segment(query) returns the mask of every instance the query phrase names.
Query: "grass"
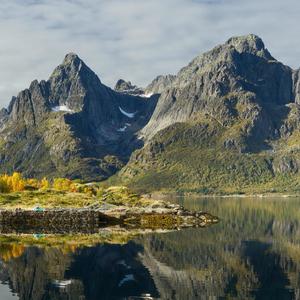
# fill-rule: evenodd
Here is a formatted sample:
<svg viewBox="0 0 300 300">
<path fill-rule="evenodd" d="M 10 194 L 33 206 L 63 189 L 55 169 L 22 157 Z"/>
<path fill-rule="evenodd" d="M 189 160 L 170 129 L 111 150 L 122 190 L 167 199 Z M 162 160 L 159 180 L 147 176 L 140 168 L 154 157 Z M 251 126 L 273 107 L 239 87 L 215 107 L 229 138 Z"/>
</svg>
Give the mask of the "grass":
<svg viewBox="0 0 300 300">
<path fill-rule="evenodd" d="M 5 194 L 4 193 L 0 194 L 0 207 L 3 209 L 9 209 L 16 208 L 31 209 L 38 206 L 45 208 L 82 208 L 97 203 L 107 203 L 115 205 L 135 206 L 146 205 L 150 204 L 150 200 L 146 200 L 142 201 L 139 195 L 131 192 L 128 188 L 121 186 L 117 186 L 106 188 L 99 188 L 96 184 L 97 190 L 97 194 L 85 193 L 62 191 L 51 189 L 46 190 L 28 191 L 17 192 Z"/>
<path fill-rule="evenodd" d="M 82 193 L 74 193 L 61 191 L 49 190 L 44 191 L 31 191 L 17 192 L 9 194 L 0 194 L 0 204 L 1 208 L 13 208 L 17 207 L 22 208 L 33 208 L 37 206 L 41 206 L 45 208 L 75 207 L 79 208 L 92 204 L 95 200 L 92 196 Z"/>
<path fill-rule="evenodd" d="M 171 126 L 157 134 L 152 141 L 141 150 L 137 150 L 126 167 L 107 181 L 107 184 L 122 184 L 140 193 L 158 191 L 194 192 L 205 194 L 280 193 L 292 192 L 296 193 L 300 192 L 300 177 L 297 172 L 290 171 L 282 172 L 277 170 L 284 159 L 297 159 L 299 153 L 295 151 L 300 139 L 297 131 L 290 137 L 273 144 L 275 152 L 265 151 L 244 153 L 242 150 L 246 148 L 244 134 L 247 121 L 241 121 L 223 128 L 218 122 L 203 118 L 202 122 L 198 119 L 193 122 L 187 123 L 179 123 Z M 223 142 L 227 139 L 235 139 L 237 148 L 226 148 Z M 252 148 L 259 148 L 253 144 Z"/>
</svg>

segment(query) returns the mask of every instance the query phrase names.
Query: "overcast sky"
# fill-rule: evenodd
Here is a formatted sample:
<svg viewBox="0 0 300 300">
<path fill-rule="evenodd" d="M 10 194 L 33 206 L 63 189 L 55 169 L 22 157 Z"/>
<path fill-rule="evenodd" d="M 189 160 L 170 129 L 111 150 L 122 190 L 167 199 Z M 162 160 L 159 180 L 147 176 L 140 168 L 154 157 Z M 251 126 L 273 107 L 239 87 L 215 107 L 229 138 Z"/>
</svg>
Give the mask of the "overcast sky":
<svg viewBox="0 0 300 300">
<path fill-rule="evenodd" d="M 48 79 L 53 69 L 62 61 L 65 54 L 69 52 L 75 52 L 97 73 L 103 83 L 113 87 L 117 79 L 123 78 L 141 86 L 145 85 L 159 74 L 175 73 L 197 55 L 225 41 L 232 36 L 254 33 L 262 37 L 267 47 L 275 58 L 295 68 L 300 67 L 300 47 L 299 30 L 300 0 L 295 0 L 0 0 L 0 106 L 6 106 L 10 100 L 12 95 L 16 95 L 21 89 L 27 88 L 32 80 Z"/>
</svg>

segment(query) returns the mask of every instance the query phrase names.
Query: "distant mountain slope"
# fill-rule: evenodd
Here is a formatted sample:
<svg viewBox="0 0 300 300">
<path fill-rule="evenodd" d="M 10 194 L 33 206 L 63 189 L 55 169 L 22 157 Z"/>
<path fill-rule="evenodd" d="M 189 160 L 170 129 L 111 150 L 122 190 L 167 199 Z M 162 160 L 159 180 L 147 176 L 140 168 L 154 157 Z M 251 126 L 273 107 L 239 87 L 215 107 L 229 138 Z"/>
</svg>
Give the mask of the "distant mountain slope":
<svg viewBox="0 0 300 300">
<path fill-rule="evenodd" d="M 141 130 L 140 135 L 145 141 L 145 146 L 133 154 L 128 164 L 119 174 L 117 179 L 142 190 L 165 189 L 236 192 L 250 190 L 254 187 L 258 190 L 283 190 L 300 189 L 298 174 L 300 166 L 300 140 L 299 123 L 300 119 L 299 92 L 299 71 L 295 71 L 274 59 L 264 45 L 263 41 L 254 35 L 231 38 L 225 43 L 196 58 L 187 66 L 182 69 L 162 93 L 149 123 Z"/>
</svg>

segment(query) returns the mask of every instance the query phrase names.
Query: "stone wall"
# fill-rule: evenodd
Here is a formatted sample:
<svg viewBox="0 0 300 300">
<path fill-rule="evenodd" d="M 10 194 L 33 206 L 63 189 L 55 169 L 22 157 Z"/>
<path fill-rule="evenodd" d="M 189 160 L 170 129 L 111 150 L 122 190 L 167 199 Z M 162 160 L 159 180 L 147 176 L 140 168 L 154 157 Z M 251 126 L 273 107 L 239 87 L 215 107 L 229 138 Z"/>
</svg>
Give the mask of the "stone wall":
<svg viewBox="0 0 300 300">
<path fill-rule="evenodd" d="M 78 209 L 65 209 L 55 210 L 55 209 L 40 211 L 24 210 L 19 209 L 15 210 L 0 210 L 0 233 L 10 233 L 15 232 L 30 233 L 34 232 L 45 233 L 49 232 L 54 233 L 63 233 L 67 232 L 70 233 L 74 232 L 91 233 L 95 233 L 102 227 L 118 224 L 120 220 L 106 215 L 96 210 Z"/>
</svg>

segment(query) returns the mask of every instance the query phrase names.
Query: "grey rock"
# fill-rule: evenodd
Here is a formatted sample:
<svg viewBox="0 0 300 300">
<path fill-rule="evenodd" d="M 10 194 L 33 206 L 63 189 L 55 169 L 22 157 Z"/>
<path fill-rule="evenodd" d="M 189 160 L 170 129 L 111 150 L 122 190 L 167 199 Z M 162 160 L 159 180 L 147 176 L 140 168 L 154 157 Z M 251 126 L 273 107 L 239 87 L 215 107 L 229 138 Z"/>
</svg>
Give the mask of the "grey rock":
<svg viewBox="0 0 300 300">
<path fill-rule="evenodd" d="M 292 157 L 285 156 L 277 159 L 276 160 L 273 165 L 274 171 L 277 173 L 281 174 L 290 173 L 294 173 L 298 172 L 299 168 L 299 161 Z"/>
<path fill-rule="evenodd" d="M 293 77 L 292 75 L 293 83 L 293 98 L 294 98 L 296 103 L 299 104 L 300 104 L 300 68 L 299 70 L 293 71 Z"/>
<path fill-rule="evenodd" d="M 142 96 L 144 93 L 143 89 L 140 88 L 135 85 L 131 85 L 133 84 L 129 81 L 127 83 L 125 80 L 121 79 L 119 79 L 116 84 L 114 90 L 120 93 L 137 96 Z"/>
<path fill-rule="evenodd" d="M 187 66 L 180 71 L 169 87 L 162 92 L 155 110 L 147 126 L 142 130 L 142 134 L 148 140 L 161 130 L 175 123 L 187 121 L 200 112 L 208 114 L 223 124 L 230 122 L 237 112 L 233 109 L 233 103 L 237 101 L 242 102 L 248 102 L 250 106 L 256 105 L 258 114 L 253 121 L 251 130 L 255 130 L 256 124 L 264 123 L 268 128 L 271 121 L 264 106 L 272 103 L 282 105 L 294 101 L 293 94 L 293 71 L 288 67 L 276 61 L 265 47 L 261 39 L 254 35 L 231 38 L 225 43 L 204 54 L 197 57 Z"/>
<path fill-rule="evenodd" d="M 168 88 L 172 83 L 175 80 L 176 76 L 174 75 L 164 75 L 166 76 L 161 75 L 157 77 L 146 87 L 145 92 L 145 94 L 151 95 L 152 94 L 160 94 Z"/>
</svg>

